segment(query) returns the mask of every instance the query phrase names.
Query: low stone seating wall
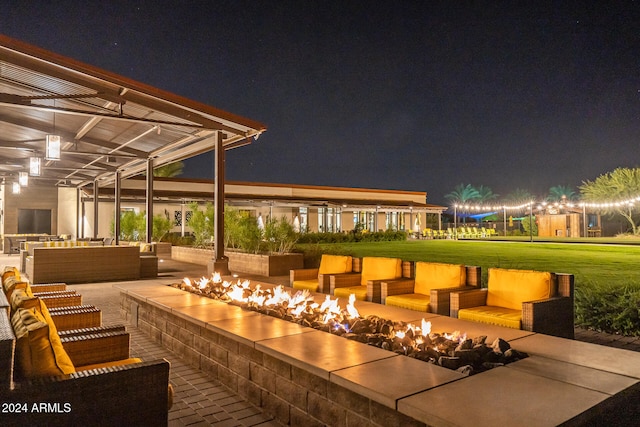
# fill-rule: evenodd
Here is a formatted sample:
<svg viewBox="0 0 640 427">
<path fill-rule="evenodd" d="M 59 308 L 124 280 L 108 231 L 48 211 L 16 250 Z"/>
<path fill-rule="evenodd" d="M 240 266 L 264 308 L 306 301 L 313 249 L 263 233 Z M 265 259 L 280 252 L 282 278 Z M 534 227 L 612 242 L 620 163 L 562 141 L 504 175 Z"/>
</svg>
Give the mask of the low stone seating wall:
<svg viewBox="0 0 640 427">
<path fill-rule="evenodd" d="M 404 426 L 499 425 L 635 425 L 640 415 L 640 360 L 637 353 L 529 332 L 359 301 L 355 304 L 361 316 L 375 314 L 385 318 L 419 324 L 422 317 L 431 322 L 433 332 L 466 332 L 469 337 L 487 336 L 488 343 L 499 337 L 510 343 L 513 348 L 529 353 L 528 358 L 469 377 L 454 371 L 330 334 L 159 284 L 124 283 L 116 285 L 121 291 L 121 312 L 128 321 L 196 368 L 203 370 L 286 425 L 400 425 Z M 317 294 L 323 300 L 327 295 Z"/>
</svg>

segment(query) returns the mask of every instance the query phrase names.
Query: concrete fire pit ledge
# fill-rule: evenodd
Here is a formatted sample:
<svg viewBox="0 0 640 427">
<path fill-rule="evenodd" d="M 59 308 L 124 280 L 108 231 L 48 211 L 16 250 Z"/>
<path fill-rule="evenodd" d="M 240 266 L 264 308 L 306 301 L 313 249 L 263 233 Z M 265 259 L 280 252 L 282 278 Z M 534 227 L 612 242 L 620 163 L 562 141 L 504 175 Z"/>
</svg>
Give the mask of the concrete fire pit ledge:
<svg viewBox="0 0 640 427">
<path fill-rule="evenodd" d="M 153 339 L 182 357 L 193 366 L 208 373 L 286 425 L 376 426 L 477 426 L 637 425 L 640 415 L 640 355 L 635 352 L 505 328 L 484 325 L 426 313 L 425 319 L 431 321 L 433 332 L 464 331 L 469 338 L 487 334 L 487 342 L 499 337 L 509 342 L 514 349 L 528 353 L 529 358 L 469 377 L 447 369 L 343 338 L 159 284 L 132 282 L 113 285 L 121 290 L 121 313 L 131 324 L 139 327 Z M 421 323 L 422 313 L 358 301 L 356 306 L 361 315 L 375 314 L 385 318 Z"/>
</svg>

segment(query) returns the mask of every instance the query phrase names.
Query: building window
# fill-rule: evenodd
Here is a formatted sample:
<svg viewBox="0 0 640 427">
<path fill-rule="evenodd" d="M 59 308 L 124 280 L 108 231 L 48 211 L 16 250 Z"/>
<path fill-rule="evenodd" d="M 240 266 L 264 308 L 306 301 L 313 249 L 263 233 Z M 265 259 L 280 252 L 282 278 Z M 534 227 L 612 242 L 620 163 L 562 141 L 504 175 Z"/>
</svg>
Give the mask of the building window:
<svg viewBox="0 0 640 427">
<path fill-rule="evenodd" d="M 386 215 L 386 226 L 387 230 L 392 230 L 396 231 L 401 229 L 400 226 L 400 215 L 396 212 L 387 212 Z"/>
<path fill-rule="evenodd" d="M 376 212 L 368 211 L 358 211 L 353 213 L 354 227 L 358 227 L 364 230 L 371 231 L 371 232 L 375 231 L 375 224 Z"/>
<path fill-rule="evenodd" d="M 337 210 L 333 208 L 318 208 L 318 221 L 319 231 L 324 232 L 336 232 L 339 226 L 339 216 L 336 215 Z"/>
<path fill-rule="evenodd" d="M 307 232 L 308 230 L 308 208 L 304 207 L 300 207 L 299 210 L 300 232 Z"/>
</svg>

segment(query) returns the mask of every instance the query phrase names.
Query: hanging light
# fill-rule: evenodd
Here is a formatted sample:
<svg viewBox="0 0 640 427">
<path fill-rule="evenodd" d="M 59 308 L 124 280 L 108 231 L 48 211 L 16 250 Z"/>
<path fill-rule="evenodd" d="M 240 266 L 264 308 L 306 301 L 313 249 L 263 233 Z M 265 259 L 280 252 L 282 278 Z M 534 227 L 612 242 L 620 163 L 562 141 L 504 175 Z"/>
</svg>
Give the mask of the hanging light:
<svg viewBox="0 0 640 427">
<path fill-rule="evenodd" d="M 60 160 L 61 148 L 61 137 L 58 135 L 54 135 L 50 134 L 46 136 L 45 159 L 48 160 Z"/>
<path fill-rule="evenodd" d="M 19 181 L 18 179 L 19 185 L 24 187 L 28 186 L 28 180 L 29 176 L 27 172 L 19 172 Z"/>
<path fill-rule="evenodd" d="M 31 157 L 30 159 L 29 174 L 32 176 L 40 176 L 41 174 L 41 158 L 37 157 Z"/>
<path fill-rule="evenodd" d="M 20 194 L 21 190 L 21 187 L 19 183 L 17 182 L 13 182 L 12 187 L 12 193 L 15 194 Z"/>
</svg>

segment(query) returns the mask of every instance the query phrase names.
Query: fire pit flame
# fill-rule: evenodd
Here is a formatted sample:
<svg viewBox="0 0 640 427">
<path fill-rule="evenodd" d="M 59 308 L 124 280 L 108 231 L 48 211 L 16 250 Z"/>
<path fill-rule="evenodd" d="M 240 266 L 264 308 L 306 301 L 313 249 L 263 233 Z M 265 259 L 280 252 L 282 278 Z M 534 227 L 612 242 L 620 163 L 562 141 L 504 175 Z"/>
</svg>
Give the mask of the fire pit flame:
<svg viewBox="0 0 640 427">
<path fill-rule="evenodd" d="M 498 338 L 491 344 L 485 343 L 486 335 L 470 339 L 458 330 L 452 333 L 433 333 L 431 322 L 422 319 L 420 326 L 402 322 L 395 322 L 372 315 L 362 318 L 355 306 L 355 295 L 351 294 L 344 310 L 338 305 L 338 299 L 332 299 L 328 294 L 322 303 L 317 303 L 308 290 L 298 291 L 293 295 L 282 286 L 264 289 L 258 284 L 252 289 L 249 280 L 239 280 L 235 283 L 222 280 L 220 274 L 215 272 L 210 279 L 204 277 L 193 282 L 188 278 L 184 278 L 182 282 L 174 286 L 186 291 L 239 305 L 248 310 L 252 310 L 344 337 L 448 368 L 469 375 L 524 358 L 528 355 L 511 348 L 507 342 Z"/>
</svg>

